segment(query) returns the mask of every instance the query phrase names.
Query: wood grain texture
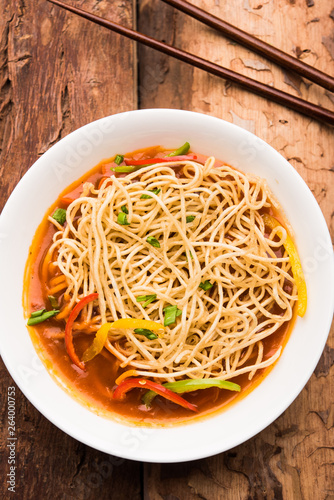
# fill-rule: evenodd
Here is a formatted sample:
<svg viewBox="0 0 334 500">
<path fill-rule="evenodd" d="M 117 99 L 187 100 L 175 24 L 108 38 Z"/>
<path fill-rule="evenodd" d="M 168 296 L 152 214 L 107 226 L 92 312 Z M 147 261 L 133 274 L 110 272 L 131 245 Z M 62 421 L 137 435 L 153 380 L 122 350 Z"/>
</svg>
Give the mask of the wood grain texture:
<svg viewBox="0 0 334 500">
<path fill-rule="evenodd" d="M 4 206 L 6 199 L 21 177 L 34 161 L 57 141 L 73 130 L 87 123 L 112 113 L 129 110 L 137 107 L 134 50 L 133 44 L 84 21 L 71 16 L 43 1 L 6 0 L 0 3 L 0 208 Z M 69 437 L 51 424 L 35 409 L 17 389 L 16 402 L 17 444 L 17 499 L 50 499 L 54 500 L 73 499 L 91 500 L 96 498 L 109 499 L 130 498 L 136 500 L 140 498 L 140 464 L 99 453 Z M 6 480 L 8 471 L 6 442 L 7 436 L 6 402 L 7 387 L 14 385 L 1 360 L 0 374 L 1 380 L 1 421 L 0 498 L 9 498 Z M 133 16 L 132 2 L 117 1 L 113 2 L 89 0 L 84 2 L 86 7 L 131 27 Z"/>
<path fill-rule="evenodd" d="M 106 115 L 135 108 L 163 107 L 187 109 L 217 116 L 246 128 L 265 140 L 280 152 L 305 179 L 318 201 L 334 238 L 334 151 L 333 130 L 242 90 L 233 85 L 145 48 L 138 49 L 138 76 L 133 44 L 128 41 L 57 9 L 44 1 L 2 0 L 0 4 L 0 210 L 20 178 L 34 161 L 54 143 L 79 126 Z M 333 443 L 334 413 L 334 333 L 333 328 L 323 355 L 307 386 L 284 414 L 254 438 L 232 450 L 207 459 L 181 464 L 141 464 L 112 457 L 96 451 L 67 436 L 47 421 L 17 389 L 18 461 L 17 498 L 148 500 L 326 500 L 334 500 Z M 266 83 L 334 110 L 334 95 L 279 68 L 157 0 L 139 0 L 133 7 L 132 0 L 70 0 L 75 4 L 132 27 L 136 17 L 139 30 Z M 229 21 L 328 73 L 334 74 L 334 7 L 328 1 L 288 0 L 191 0 L 197 5 Z M 6 399 L 1 399 L 0 476 L 5 479 L 7 473 L 6 428 Z M 1 393 L 5 395 L 13 382 L 1 362 L 0 375 Z M 0 498 L 7 498 L 7 487 L 4 479 L 0 484 Z"/>
<path fill-rule="evenodd" d="M 326 348 L 317 368 L 306 387 L 286 412 L 264 431 L 241 446 L 215 457 L 187 464 L 169 465 L 145 464 L 145 500 L 197 500 L 201 499 L 244 500 L 254 499 L 291 500 L 328 500 L 334 498 L 333 442 L 334 404 L 333 383 L 334 367 L 334 333 L 332 328 Z M 164 107 L 188 109 L 220 117 L 249 130 L 265 140 L 281 153 L 296 169 L 308 184 L 319 203 L 334 238 L 334 213 L 333 209 L 334 189 L 334 145 L 332 129 L 240 89 L 236 86 L 159 54 L 147 48 L 139 48 L 140 107 Z M 334 76 L 333 32 L 334 26 L 330 2 L 306 2 L 302 0 L 234 0 L 191 0 L 197 5 Z M 251 77 L 329 108 L 333 110 L 334 98 L 332 94 L 271 63 L 157 0 L 140 0 L 138 26 L 141 31 Z"/>
</svg>

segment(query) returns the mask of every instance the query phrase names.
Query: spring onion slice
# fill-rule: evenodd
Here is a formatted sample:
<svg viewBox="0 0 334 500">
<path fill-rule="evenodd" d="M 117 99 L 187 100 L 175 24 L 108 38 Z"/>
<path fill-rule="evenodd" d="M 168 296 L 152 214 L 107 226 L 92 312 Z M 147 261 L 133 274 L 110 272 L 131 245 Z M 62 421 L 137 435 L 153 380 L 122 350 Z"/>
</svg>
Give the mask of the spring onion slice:
<svg viewBox="0 0 334 500">
<path fill-rule="evenodd" d="M 169 157 L 185 155 L 187 154 L 190 148 L 190 144 L 187 142 L 179 148 L 173 152 L 167 155 Z"/>
<path fill-rule="evenodd" d="M 177 317 L 181 315 L 182 314 L 182 310 L 178 309 L 179 308 L 175 305 L 170 305 L 172 306 L 168 306 L 163 309 L 164 313 L 164 326 L 168 326 L 171 324 L 175 323 Z"/>
<path fill-rule="evenodd" d="M 48 298 L 52 308 L 54 309 L 58 309 L 59 306 L 58 301 L 59 300 L 55 299 L 57 298 L 51 295 L 48 295 Z"/>
<path fill-rule="evenodd" d="M 57 208 L 54 213 L 53 212 L 52 218 L 56 220 L 59 224 L 64 225 L 64 224 L 66 220 L 66 210 L 61 208 Z"/>
<path fill-rule="evenodd" d="M 217 379 L 187 379 L 163 384 L 163 386 L 172 391 L 176 393 L 182 394 L 188 392 L 192 392 L 201 389 L 205 389 L 213 387 L 218 387 L 219 389 L 223 389 L 240 392 L 240 385 L 228 381 Z M 157 394 L 153 390 L 149 390 L 143 397 L 143 403 L 148 407 L 150 407 L 153 400 Z"/>
<path fill-rule="evenodd" d="M 117 154 L 114 160 L 114 164 L 115 163 L 119 166 L 124 160 L 124 155 Z"/>
<path fill-rule="evenodd" d="M 186 216 L 186 223 L 189 223 L 193 221 L 196 217 L 197 216 L 192 215 L 188 215 L 190 216 Z"/>
<path fill-rule="evenodd" d="M 202 290 L 207 291 L 213 287 L 213 283 L 212 285 L 207 279 L 205 282 L 201 282 L 199 286 L 199 288 L 204 289 Z"/>
<path fill-rule="evenodd" d="M 121 211 L 125 214 L 126 214 L 130 213 L 128 211 L 128 209 L 126 205 L 122 205 L 121 207 Z"/>
<path fill-rule="evenodd" d="M 150 244 L 152 246 L 156 248 L 160 248 L 160 244 L 158 240 L 154 237 L 152 236 L 148 236 L 146 240 L 146 242 Z"/>
<path fill-rule="evenodd" d="M 117 223 L 121 225 L 130 225 L 127 218 L 127 214 L 122 211 L 123 212 L 119 212 L 117 219 Z"/>
<path fill-rule="evenodd" d="M 146 306 L 148 305 L 155 300 L 156 300 L 157 296 L 157 294 L 154 294 L 150 295 L 145 295 L 136 297 L 136 301 L 139 302 L 143 302 L 145 303 L 141 306 L 144 308 L 148 307 Z"/>
<path fill-rule="evenodd" d="M 36 311 L 32 312 L 30 316 L 30 318 L 33 318 L 41 316 L 45 311 L 46 313 L 46 309 L 43 308 L 43 309 Z"/>
<path fill-rule="evenodd" d="M 139 335 L 143 335 L 144 336 L 150 340 L 153 340 L 158 338 L 158 336 L 151 331 L 152 330 L 141 328 L 136 328 L 135 330 L 134 328 L 134 333 Z"/>
<path fill-rule="evenodd" d="M 156 195 L 158 195 L 160 193 L 161 189 L 160 188 L 157 188 L 149 190 L 151 192 Z M 140 199 L 150 199 L 153 197 L 151 196 L 146 194 L 142 194 L 144 195 L 141 195 Z"/>
<path fill-rule="evenodd" d="M 60 312 L 59 310 L 55 310 L 47 311 L 45 309 L 41 309 L 43 310 L 33 312 L 28 320 L 27 325 L 32 326 L 43 322 L 50 318 L 55 316 Z"/>
</svg>

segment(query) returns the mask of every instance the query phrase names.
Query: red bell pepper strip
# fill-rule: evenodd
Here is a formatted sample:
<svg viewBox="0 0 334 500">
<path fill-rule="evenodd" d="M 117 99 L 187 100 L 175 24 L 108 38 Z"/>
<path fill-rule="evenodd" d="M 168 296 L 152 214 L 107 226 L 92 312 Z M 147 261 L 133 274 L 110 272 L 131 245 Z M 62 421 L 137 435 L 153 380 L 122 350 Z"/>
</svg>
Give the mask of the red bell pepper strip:
<svg viewBox="0 0 334 500">
<path fill-rule="evenodd" d="M 127 392 L 134 388 L 139 388 L 152 390 L 156 393 L 173 402 L 185 408 L 196 412 L 198 411 L 196 406 L 190 403 L 180 396 L 174 392 L 159 384 L 150 380 L 142 378 L 133 378 L 124 380 L 113 392 L 113 399 L 119 400 L 123 400 Z"/>
<path fill-rule="evenodd" d="M 184 155 L 171 157 L 155 158 L 144 159 L 140 160 L 136 160 L 125 158 L 124 159 L 125 164 L 128 165 L 138 166 L 141 165 L 150 165 L 158 163 L 169 162 L 180 161 L 189 160 L 193 160 L 197 159 L 197 155 L 193 154 L 187 154 L 189 155 Z"/>
<path fill-rule="evenodd" d="M 79 301 L 73 309 L 70 314 L 66 324 L 65 331 L 65 343 L 67 352 L 72 362 L 77 366 L 83 370 L 85 370 L 85 364 L 81 361 L 79 359 L 74 349 L 73 340 L 72 330 L 73 324 L 80 312 L 86 305 L 92 301 L 96 300 L 98 297 L 98 293 L 92 293 Z"/>
</svg>

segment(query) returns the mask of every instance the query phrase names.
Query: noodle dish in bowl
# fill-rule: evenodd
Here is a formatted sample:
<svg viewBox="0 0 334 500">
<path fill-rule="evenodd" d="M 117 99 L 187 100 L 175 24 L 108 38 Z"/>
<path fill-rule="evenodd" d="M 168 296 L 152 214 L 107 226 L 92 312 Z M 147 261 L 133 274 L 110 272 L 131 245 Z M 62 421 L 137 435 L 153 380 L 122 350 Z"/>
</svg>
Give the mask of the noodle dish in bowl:
<svg viewBox="0 0 334 500">
<path fill-rule="evenodd" d="M 3 229 L 20 211 L 23 195 L 28 193 L 35 208 L 17 222 L 22 227 L 20 265 L 17 281 L 21 280 L 22 302 L 15 300 L 5 317 L 17 310 L 16 329 L 20 349 L 15 352 L 1 339 L 2 354 L 10 372 L 30 400 L 47 417 L 66 432 L 95 448 L 123 457 L 151 461 L 179 461 L 201 458 L 230 448 L 251 437 L 279 416 L 299 393 L 311 375 L 326 342 L 333 311 L 333 257 L 328 230 L 316 201 L 294 169 L 272 148 L 248 132 L 220 120 L 195 113 L 172 110 L 146 110 L 111 116 L 88 125 L 66 137 L 38 160 L 14 191 L 2 216 Z M 2 257 L 8 268 L 15 265 L 9 245 Z M 26 368 L 38 356 L 36 377 L 27 376 Z M 42 191 L 38 208 L 33 201 L 37 191 Z"/>
</svg>

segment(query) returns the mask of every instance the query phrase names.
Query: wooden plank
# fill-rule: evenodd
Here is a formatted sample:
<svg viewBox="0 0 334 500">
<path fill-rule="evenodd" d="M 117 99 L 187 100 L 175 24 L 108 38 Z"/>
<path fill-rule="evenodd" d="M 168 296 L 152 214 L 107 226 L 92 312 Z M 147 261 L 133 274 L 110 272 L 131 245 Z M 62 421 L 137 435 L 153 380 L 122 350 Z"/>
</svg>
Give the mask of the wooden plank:
<svg viewBox="0 0 334 500">
<path fill-rule="evenodd" d="M 304 390 L 284 414 L 260 434 L 239 447 L 214 457 L 188 464 L 169 465 L 145 464 L 144 488 L 146 500 L 154 500 L 164 498 L 188 500 L 207 499 L 285 499 L 331 499 L 334 493 L 333 452 L 333 421 L 334 417 L 333 392 L 334 332 L 332 328 L 326 348 L 317 368 Z M 334 214 L 333 210 L 334 188 L 334 145 L 332 129 L 240 89 L 233 85 L 146 48 L 139 48 L 139 101 L 141 108 L 160 107 L 189 109 L 219 117 L 248 129 L 272 145 L 291 163 L 306 181 L 319 203 L 334 238 Z M 331 3 L 300 0 L 234 0 L 191 0 L 197 5 L 324 71 L 334 75 L 334 56 L 333 13 Z M 274 65 L 157 0 L 139 0 L 138 30 L 283 90 L 333 109 L 334 99 L 332 94 Z"/>
<path fill-rule="evenodd" d="M 133 46 L 127 41 L 60 11 L 43 1 L 26 4 L 22 1 L 4 0 L 0 6 L 0 202 L 1 209 L 18 180 L 38 156 L 73 129 L 98 117 L 136 107 L 136 77 Z M 233 450 L 205 460 L 173 465 L 146 464 L 144 468 L 144 496 L 146 500 L 206 499 L 316 499 L 331 498 L 334 491 L 332 465 L 333 424 L 334 420 L 333 392 L 334 336 L 332 331 L 319 365 L 303 392 L 283 415 L 259 435 Z M 138 93 L 141 107 L 165 107 L 189 109 L 214 115 L 248 128 L 271 144 L 289 160 L 311 187 L 333 232 L 333 149 L 332 130 L 208 75 L 147 49 L 140 49 L 140 75 Z M 18 489 L 20 498 L 93 498 L 138 499 L 142 497 L 140 468 L 139 464 L 110 457 L 82 445 L 52 426 L 17 390 L 18 456 Z M 196 4 L 213 12 L 325 71 L 333 71 L 333 16 L 329 2 L 313 2 L 301 0 L 236 0 L 232 3 L 225 0 L 196 0 Z M 140 30 L 265 82 L 312 100 L 333 109 L 333 95 L 283 72 L 265 60 L 236 45 L 158 1 L 140 0 L 138 26 Z M 88 0 L 84 7 L 130 26 L 134 14 L 131 2 L 103 2 Z M 6 398 L 1 398 L 2 430 L 0 440 L 3 457 L 0 464 L 0 476 L 6 478 Z M 14 383 L 1 363 L 0 373 L 2 394 Z M 6 485 L 4 480 L 0 487 L 0 497 L 6 497 Z"/>
<path fill-rule="evenodd" d="M 86 123 L 106 115 L 136 108 L 135 61 L 132 43 L 64 12 L 44 1 L 29 2 L 8 0 L 0 3 L 0 209 L 4 206 L 5 201 L 20 178 L 36 159 L 66 134 Z M 37 498 L 54 499 L 102 499 L 140 498 L 140 464 L 99 453 L 69 437 L 46 420 L 26 399 L 17 388 L 1 362 L 0 366 L 2 423 L 0 440 L 2 457 L 0 464 L 0 498 L 9 498 L 6 479 L 9 472 L 7 441 L 7 387 L 16 387 L 16 424 L 17 449 L 16 490 L 17 498 L 28 499 Z M 112 4 L 90 0 L 85 2 L 85 7 L 131 27 L 133 14 L 132 3 L 115 0 Z"/>
</svg>

